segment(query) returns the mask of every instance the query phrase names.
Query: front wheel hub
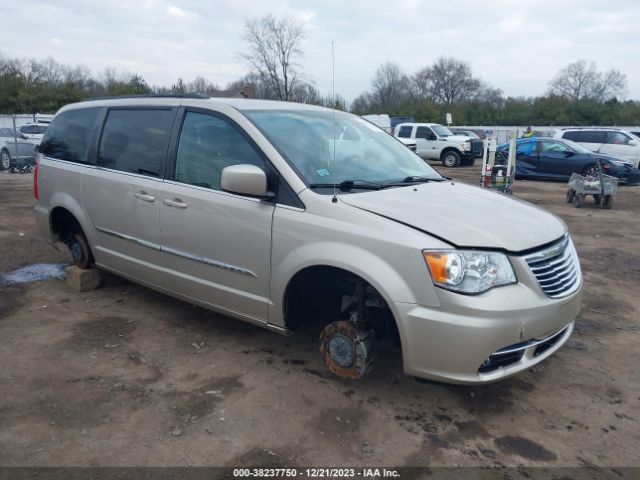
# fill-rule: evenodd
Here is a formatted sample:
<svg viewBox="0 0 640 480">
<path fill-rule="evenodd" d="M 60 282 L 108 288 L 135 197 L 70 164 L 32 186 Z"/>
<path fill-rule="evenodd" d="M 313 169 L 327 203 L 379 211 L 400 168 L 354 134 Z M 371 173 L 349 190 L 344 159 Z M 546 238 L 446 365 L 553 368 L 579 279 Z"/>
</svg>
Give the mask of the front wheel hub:
<svg viewBox="0 0 640 480">
<path fill-rule="evenodd" d="M 350 321 L 338 321 L 327 325 L 323 330 L 320 336 L 320 351 L 325 364 L 329 370 L 340 377 L 348 379 L 358 379 L 371 369 L 375 357 L 376 347 L 375 332 L 371 330 L 367 331 L 358 331 Z"/>
</svg>

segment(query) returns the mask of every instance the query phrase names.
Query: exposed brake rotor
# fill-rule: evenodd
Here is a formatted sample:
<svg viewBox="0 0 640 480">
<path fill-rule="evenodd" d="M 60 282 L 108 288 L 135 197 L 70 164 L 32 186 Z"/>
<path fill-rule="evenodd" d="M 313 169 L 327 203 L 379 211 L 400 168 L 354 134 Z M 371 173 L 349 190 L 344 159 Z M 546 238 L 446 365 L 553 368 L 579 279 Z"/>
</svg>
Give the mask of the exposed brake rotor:
<svg viewBox="0 0 640 480">
<path fill-rule="evenodd" d="M 354 324 L 348 321 L 337 321 L 326 326 L 320 336 L 320 351 L 327 368 L 335 374 L 345 379 L 358 379 L 371 369 L 376 354 L 376 342 L 374 330 L 362 331 L 357 330 Z"/>
</svg>

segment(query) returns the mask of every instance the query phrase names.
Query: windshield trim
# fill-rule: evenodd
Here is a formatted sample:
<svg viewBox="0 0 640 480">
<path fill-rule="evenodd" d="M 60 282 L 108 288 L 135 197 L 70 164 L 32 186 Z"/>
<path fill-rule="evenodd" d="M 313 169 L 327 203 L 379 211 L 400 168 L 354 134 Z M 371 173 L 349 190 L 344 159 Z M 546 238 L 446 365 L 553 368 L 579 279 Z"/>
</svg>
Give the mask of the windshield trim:
<svg viewBox="0 0 640 480">
<path fill-rule="evenodd" d="M 290 160 L 288 156 L 277 144 L 273 142 L 265 131 L 249 114 L 253 113 L 268 112 L 309 112 L 311 113 L 320 111 L 316 108 L 285 109 L 277 108 L 272 109 L 247 109 L 237 110 L 261 133 L 264 138 L 279 154 L 293 171 L 306 188 L 314 193 L 319 194 L 316 189 L 330 188 L 334 189 L 338 193 L 359 193 L 377 191 L 375 190 L 356 189 L 348 192 L 342 191 L 339 189 L 340 182 L 327 184 L 331 186 L 323 187 L 311 187 L 315 182 L 308 181 L 296 165 Z M 441 174 L 435 167 L 429 165 L 436 175 L 432 181 L 446 180 L 446 177 Z M 408 148 L 403 143 L 392 135 L 366 119 L 361 119 L 366 121 L 381 130 L 382 133 L 386 133 L 399 143 L 401 144 L 403 148 Z M 384 183 L 400 182 L 404 177 L 399 177 L 398 180 L 392 179 L 386 179 Z M 337 113 L 341 114 L 354 115 L 348 112 L 336 111 Z M 399 186 L 410 186 L 416 184 L 398 185 Z"/>
</svg>

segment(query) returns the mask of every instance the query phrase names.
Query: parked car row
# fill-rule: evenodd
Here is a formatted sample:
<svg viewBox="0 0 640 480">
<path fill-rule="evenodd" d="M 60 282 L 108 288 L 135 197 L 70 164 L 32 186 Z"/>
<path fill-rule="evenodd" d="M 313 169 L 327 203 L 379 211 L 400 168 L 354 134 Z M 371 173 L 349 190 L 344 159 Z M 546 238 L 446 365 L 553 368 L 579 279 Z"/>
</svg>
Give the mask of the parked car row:
<svg viewBox="0 0 640 480">
<path fill-rule="evenodd" d="M 525 139 L 518 139 L 516 143 L 516 163 L 515 178 L 568 180 L 573 172 L 587 176 L 596 174 L 598 160 L 604 173 L 619 178 L 620 183 L 633 184 L 640 182 L 640 171 L 634 167 L 632 162 L 601 153 L 597 154 L 580 144 L 569 140 L 546 138 L 529 138 Z M 497 146 L 496 164 L 506 164 L 510 143 L 505 143 Z"/>
</svg>

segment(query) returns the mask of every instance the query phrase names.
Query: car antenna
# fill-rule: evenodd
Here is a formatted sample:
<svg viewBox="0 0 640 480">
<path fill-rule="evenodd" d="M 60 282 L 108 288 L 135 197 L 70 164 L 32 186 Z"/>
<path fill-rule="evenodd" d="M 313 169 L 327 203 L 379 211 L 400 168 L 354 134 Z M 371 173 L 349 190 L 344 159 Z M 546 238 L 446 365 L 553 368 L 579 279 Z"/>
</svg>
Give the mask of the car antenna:
<svg viewBox="0 0 640 480">
<path fill-rule="evenodd" d="M 331 44 L 332 64 L 332 104 L 331 108 L 332 116 L 333 140 L 333 167 L 334 173 L 336 168 L 336 157 L 335 153 L 336 149 L 336 139 L 335 112 L 335 67 L 334 44 L 333 39 Z M 332 203 L 337 203 L 337 186 L 334 180 L 333 189 L 333 194 Z"/>
</svg>

